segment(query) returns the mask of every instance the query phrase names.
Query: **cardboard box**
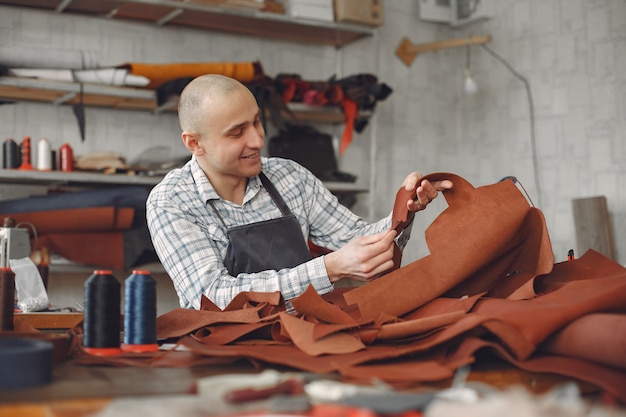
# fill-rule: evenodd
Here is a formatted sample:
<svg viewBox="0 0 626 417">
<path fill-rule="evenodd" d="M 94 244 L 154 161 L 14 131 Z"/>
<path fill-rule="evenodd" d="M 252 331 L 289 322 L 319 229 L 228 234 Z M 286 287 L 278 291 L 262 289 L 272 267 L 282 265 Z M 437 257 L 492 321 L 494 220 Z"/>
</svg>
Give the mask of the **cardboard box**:
<svg viewBox="0 0 626 417">
<path fill-rule="evenodd" d="M 368 25 L 371 26 L 378 26 L 382 25 L 384 21 L 383 0 L 334 0 L 335 12 L 335 20 L 339 22 L 345 22 Z"/>
<path fill-rule="evenodd" d="M 299 18 L 320 20 L 332 22 L 335 20 L 333 6 L 333 0 L 288 0 L 286 7 L 287 14 L 288 14 L 295 18 Z"/>
</svg>

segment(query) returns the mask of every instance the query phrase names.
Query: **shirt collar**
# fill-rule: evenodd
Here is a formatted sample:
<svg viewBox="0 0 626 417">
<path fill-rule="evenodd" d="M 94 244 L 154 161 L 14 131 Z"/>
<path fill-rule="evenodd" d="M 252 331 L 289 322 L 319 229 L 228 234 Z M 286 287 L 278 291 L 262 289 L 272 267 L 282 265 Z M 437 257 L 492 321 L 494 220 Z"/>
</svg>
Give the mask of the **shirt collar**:
<svg viewBox="0 0 626 417">
<path fill-rule="evenodd" d="M 199 194 L 203 201 L 207 202 L 210 200 L 221 200 L 221 198 L 212 185 L 197 161 L 194 154 L 189 162 L 192 176 L 196 185 Z M 244 204 L 255 196 L 263 186 L 258 175 L 253 177 L 249 178 L 244 199 Z M 262 163 L 264 166 L 264 158 L 262 158 Z"/>
</svg>

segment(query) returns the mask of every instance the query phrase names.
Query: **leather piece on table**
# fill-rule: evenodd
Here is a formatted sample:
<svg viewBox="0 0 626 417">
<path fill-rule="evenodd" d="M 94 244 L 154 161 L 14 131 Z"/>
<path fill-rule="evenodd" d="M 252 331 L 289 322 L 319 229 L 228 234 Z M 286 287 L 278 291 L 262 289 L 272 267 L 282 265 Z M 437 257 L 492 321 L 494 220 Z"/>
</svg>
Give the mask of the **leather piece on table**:
<svg viewBox="0 0 626 417">
<path fill-rule="evenodd" d="M 586 361 L 564 356 L 550 355 L 537 355 L 525 360 L 518 360 L 512 357 L 507 350 L 495 342 L 468 336 L 460 344 L 454 356 L 466 357 L 474 354 L 480 350 L 484 350 L 493 353 L 517 368 L 530 372 L 549 373 L 570 377 L 581 381 L 585 381 L 603 389 L 624 403 L 626 403 L 626 374 L 622 370 L 606 367 Z"/>
<path fill-rule="evenodd" d="M 440 297 L 433 300 L 413 311 L 401 316 L 405 320 L 417 319 L 442 314 L 458 311 L 462 311 L 468 313 L 485 294 L 486 293 L 480 293 L 470 297 L 450 298 L 444 297 Z"/>
<path fill-rule="evenodd" d="M 394 340 L 406 338 L 411 336 L 423 334 L 443 327 L 454 323 L 461 319 L 466 314 L 460 310 L 455 312 L 445 313 L 433 316 L 383 325 L 378 331 L 376 341 L 387 340 Z"/>
<path fill-rule="evenodd" d="M 267 314 L 267 315 L 275 313 L 285 310 L 285 304 L 280 293 L 278 292 L 265 293 L 251 292 L 241 292 L 234 297 L 224 310 L 225 311 L 234 311 L 251 307 L 253 308 L 258 306 L 263 307 L 266 311 L 259 311 L 259 314 Z"/>
<path fill-rule="evenodd" d="M 208 345 L 224 345 L 235 342 L 241 342 L 249 338 L 264 339 L 268 340 L 272 338 L 271 334 L 272 322 L 261 322 L 259 323 L 221 323 L 215 326 L 209 326 L 198 329 L 193 335 L 196 340 Z"/>
<path fill-rule="evenodd" d="M 298 318 L 286 313 L 281 313 L 280 318 L 280 324 L 291 341 L 298 349 L 310 356 L 317 356 L 325 354 L 343 354 L 356 352 L 366 347 L 356 335 L 345 332 L 334 333 L 318 339 L 314 338 L 314 330 L 315 324 Z"/>
<path fill-rule="evenodd" d="M 135 212 L 135 208 L 117 208 L 113 206 L 104 206 L 102 207 L 93 207 L 53 210 L 27 212 L 19 213 L 6 213 L 2 215 L 5 217 L 11 217 L 18 223 L 24 222 L 33 224 L 37 231 L 38 235 L 53 233 L 115 231 L 119 231 L 129 229 L 132 225 Z"/>
<path fill-rule="evenodd" d="M 508 296 L 523 284 L 538 275 L 550 273 L 554 260 L 551 246 L 543 215 L 538 209 L 531 207 L 512 181 L 505 181 L 477 188 L 459 176 L 448 173 L 434 173 L 422 178 L 432 181 L 450 179 L 454 185 L 452 189 L 442 192 L 449 205 L 426 230 L 426 241 L 430 251 L 430 255 L 391 272 L 367 285 L 356 288 L 344 294 L 347 304 L 357 304 L 364 320 L 374 319 L 382 312 L 398 316 L 405 314 L 433 299 L 445 294 L 452 296 L 473 295 L 484 291 L 496 293 L 499 297 Z M 406 210 L 406 199 L 394 203 L 394 212 Z"/>
<path fill-rule="evenodd" d="M 79 365 L 102 365 L 124 367 L 128 366 L 133 367 L 159 367 L 186 368 L 198 366 L 217 365 L 229 365 L 241 358 L 219 357 L 209 357 L 205 355 L 199 355 L 192 352 L 169 350 L 155 352 L 141 353 L 124 353 L 114 356 L 94 356 L 87 353 L 79 347 L 76 355 L 72 358 L 72 363 Z"/>
<path fill-rule="evenodd" d="M 183 63 L 151 64 L 131 62 L 122 65 L 119 67 L 128 69 L 130 74 L 147 77 L 151 82 L 145 87 L 153 89 L 158 87 L 164 83 L 171 80 L 186 77 L 190 77 L 194 78 L 206 74 L 221 74 L 237 80 L 243 83 L 253 81 L 258 74 L 257 71 L 258 66 L 251 62 L 243 62 L 239 63 L 233 62 L 205 63 L 207 62 Z"/>
<path fill-rule="evenodd" d="M 576 358 L 619 369 L 626 371 L 626 322 L 623 315 L 604 313 L 597 313 L 583 316 L 573 321 L 554 334 L 538 348 L 543 352 Z"/>
<path fill-rule="evenodd" d="M 479 301 L 474 310 L 475 313 L 492 317 L 495 321 L 485 326 L 500 339 L 518 359 L 526 359 L 536 350 L 537 346 L 545 340 L 552 334 L 571 322 L 585 315 L 597 312 L 623 310 L 626 299 L 626 273 L 621 276 L 572 281 L 551 292 L 543 294 L 531 300 L 519 300 L 515 301 L 502 299 L 488 298 Z M 626 315 L 622 315 L 622 321 L 626 321 Z"/>
<path fill-rule="evenodd" d="M 353 325 L 357 323 L 357 322 L 354 318 L 337 306 L 325 301 L 312 286 L 309 286 L 305 292 L 291 301 L 294 308 L 300 313 L 313 316 L 326 323 L 337 324 L 344 324 Z"/>
<path fill-rule="evenodd" d="M 160 316 L 157 322 L 157 339 L 166 339 L 184 336 L 203 327 L 209 326 L 218 323 L 257 323 L 259 320 L 259 315 L 257 309 L 250 308 L 238 310 L 219 312 L 177 308 Z"/>
<path fill-rule="evenodd" d="M 417 360 L 404 360 L 400 359 L 389 363 L 379 363 L 348 367 L 341 369 L 341 375 L 348 380 L 356 383 L 371 384 L 372 375 L 376 375 L 376 377 L 397 388 L 401 388 L 405 385 L 409 386 L 414 386 L 416 380 L 422 383 L 442 381 L 453 377 L 458 368 L 470 364 L 474 362 L 473 356 L 469 353 L 463 357 L 456 355 L 453 360 L 448 357 L 449 353 L 442 349 L 431 354 L 422 356 Z"/>
</svg>

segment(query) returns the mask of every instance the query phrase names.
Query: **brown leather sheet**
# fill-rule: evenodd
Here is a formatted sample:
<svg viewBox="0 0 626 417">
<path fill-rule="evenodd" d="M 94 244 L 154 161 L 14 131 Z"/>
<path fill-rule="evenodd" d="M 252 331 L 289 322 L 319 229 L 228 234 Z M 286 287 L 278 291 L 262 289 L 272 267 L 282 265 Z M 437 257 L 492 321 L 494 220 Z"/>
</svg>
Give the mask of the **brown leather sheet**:
<svg viewBox="0 0 626 417">
<path fill-rule="evenodd" d="M 4 217 L 10 217 L 14 219 L 16 223 L 26 222 L 31 224 L 36 228 L 37 234 L 79 232 L 117 231 L 129 229 L 132 225 L 135 213 L 135 209 L 131 207 L 125 207 L 119 208 L 112 206 L 103 206 L 101 207 L 87 207 L 52 210 L 36 211 L 20 213 L 11 213 L 3 214 Z"/>
<path fill-rule="evenodd" d="M 390 272 L 376 281 L 356 288 L 340 289 L 321 297 L 311 288 L 292 302 L 297 313 L 287 315 L 280 294 L 243 293 L 222 312 L 205 298 L 202 303 L 204 311 L 176 310 L 159 317 L 157 321 L 159 338 L 174 336 L 197 357 L 229 360 L 246 359 L 254 362 L 288 366 L 300 370 L 319 373 L 338 372 L 349 381 L 370 382 L 376 378 L 398 387 L 413 387 L 429 381 L 449 379 L 459 367 L 476 361 L 478 351 L 497 356 L 524 370 L 559 374 L 588 382 L 626 403 L 626 344 L 623 330 L 626 326 L 626 268 L 591 250 L 578 259 L 555 264 L 543 215 L 538 209 L 531 207 L 511 180 L 476 188 L 457 175 L 441 173 L 429 175 L 429 179 L 452 179 L 455 188 L 443 193 L 449 205 L 427 229 L 426 239 L 430 252 L 428 256 Z M 406 210 L 406 195 L 399 191 L 394 214 L 394 227 L 409 219 Z M 591 334 L 595 343 L 584 337 Z"/>
<path fill-rule="evenodd" d="M 85 232 L 83 233 L 56 233 L 43 235 L 38 237 L 36 248 L 46 248 L 50 251 L 59 255 L 71 261 L 87 265 L 92 265 L 97 266 L 101 269 L 126 270 L 124 255 L 124 240 L 122 232 Z"/>
</svg>

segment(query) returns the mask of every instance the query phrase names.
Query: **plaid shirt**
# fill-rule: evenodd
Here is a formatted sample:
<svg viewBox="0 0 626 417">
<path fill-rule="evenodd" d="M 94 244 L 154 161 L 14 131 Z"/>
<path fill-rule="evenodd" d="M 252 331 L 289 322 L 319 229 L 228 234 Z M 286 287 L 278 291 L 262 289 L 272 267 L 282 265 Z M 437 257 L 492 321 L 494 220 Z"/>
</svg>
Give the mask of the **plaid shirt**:
<svg viewBox="0 0 626 417">
<path fill-rule="evenodd" d="M 333 287 L 326 272 L 323 257 L 315 258 L 298 266 L 277 271 L 269 270 L 256 273 L 242 273 L 235 277 L 230 275 L 224 264 L 224 260 L 229 242 L 225 228 L 207 201 L 211 200 L 228 227 L 253 223 L 282 216 L 281 212 L 263 187 L 258 175 L 249 179 L 242 206 L 220 198 L 193 157 L 184 167 L 172 170 L 151 192 L 146 203 L 148 225 L 155 249 L 177 292 L 181 307 L 199 309 L 202 293 L 219 307 L 224 308 L 239 293 L 244 291 L 265 292 L 280 291 L 286 301 L 297 297 L 311 285 L 321 294 L 332 291 Z M 262 158 L 262 170 L 274 185 L 300 224 L 303 235 L 315 244 L 333 250 L 339 249 L 355 237 L 377 233 L 390 228 L 391 220 L 389 216 L 373 224 L 368 224 L 340 203 L 318 178 L 294 161 L 276 158 Z M 410 237 L 410 226 L 396 239 L 402 249 Z"/>
</svg>

